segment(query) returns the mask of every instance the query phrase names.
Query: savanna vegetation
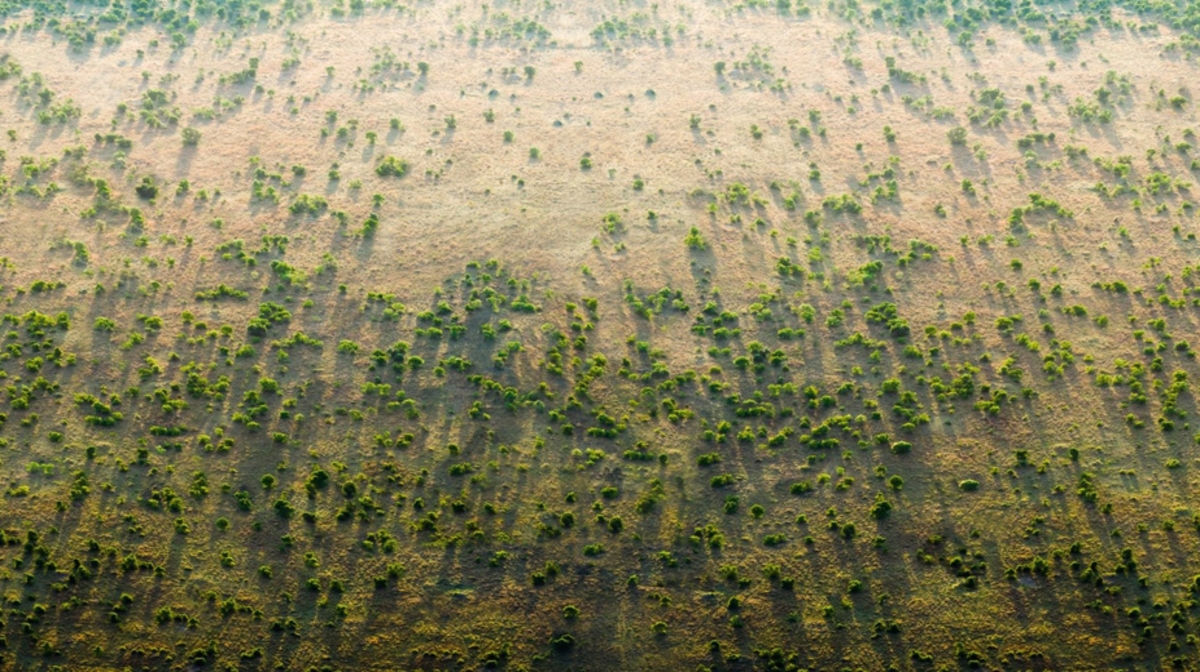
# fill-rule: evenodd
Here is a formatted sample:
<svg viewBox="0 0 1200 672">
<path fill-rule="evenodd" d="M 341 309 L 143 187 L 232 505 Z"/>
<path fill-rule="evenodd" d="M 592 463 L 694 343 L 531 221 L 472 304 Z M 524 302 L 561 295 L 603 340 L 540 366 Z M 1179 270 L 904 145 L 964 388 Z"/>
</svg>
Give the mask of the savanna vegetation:
<svg viewBox="0 0 1200 672">
<path fill-rule="evenodd" d="M 16 0 L 0 7 L 0 670 L 35 670 L 961 670 L 1197 669 L 1200 665 L 1200 425 L 1193 383 L 1200 383 L 1200 265 L 1196 83 L 1200 9 L 1194 0 L 1063 2 L 1030 0 L 559 2 L 101 0 L 51 3 Z"/>
</svg>

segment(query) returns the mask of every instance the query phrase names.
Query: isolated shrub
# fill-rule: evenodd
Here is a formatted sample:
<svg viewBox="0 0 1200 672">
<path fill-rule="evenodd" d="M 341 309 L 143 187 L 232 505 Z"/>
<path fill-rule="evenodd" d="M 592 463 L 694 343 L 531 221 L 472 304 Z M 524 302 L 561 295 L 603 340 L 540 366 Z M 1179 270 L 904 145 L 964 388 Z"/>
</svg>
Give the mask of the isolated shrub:
<svg viewBox="0 0 1200 672">
<path fill-rule="evenodd" d="M 135 188 L 136 195 L 145 200 L 151 200 L 157 197 L 160 189 L 151 177 L 145 176 Z"/>
<path fill-rule="evenodd" d="M 550 640 L 550 644 L 554 651 L 562 653 L 570 650 L 576 645 L 576 640 L 574 636 L 569 633 L 564 633 L 558 635 L 552 636 Z"/>
<path fill-rule="evenodd" d="M 182 145 L 190 147 L 198 145 L 201 138 L 201 132 L 197 129 L 191 127 L 187 127 L 181 130 Z"/>
<path fill-rule="evenodd" d="M 403 177 L 409 172 L 409 164 L 405 161 L 392 156 L 386 156 L 381 161 L 375 170 L 376 174 L 381 177 Z"/>
<path fill-rule="evenodd" d="M 723 474 L 721 475 L 715 476 L 710 479 L 710 486 L 713 488 L 720 488 L 728 486 L 734 483 L 735 480 L 733 476 L 729 474 Z"/>
</svg>

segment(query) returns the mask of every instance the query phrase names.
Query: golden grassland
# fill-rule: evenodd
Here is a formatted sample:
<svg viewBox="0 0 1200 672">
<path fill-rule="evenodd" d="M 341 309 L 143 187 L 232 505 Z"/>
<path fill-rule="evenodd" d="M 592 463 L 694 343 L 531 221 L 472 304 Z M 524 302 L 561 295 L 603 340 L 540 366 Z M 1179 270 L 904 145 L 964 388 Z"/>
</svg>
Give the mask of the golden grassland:
<svg viewBox="0 0 1200 672">
<path fill-rule="evenodd" d="M 0 665 L 5 669 L 1195 669 L 1200 539 L 1194 349 L 1197 321 L 1195 30 L 1185 5 L 750 3 L 338 3 L 7 5 L 0 66 L 2 315 Z"/>
</svg>

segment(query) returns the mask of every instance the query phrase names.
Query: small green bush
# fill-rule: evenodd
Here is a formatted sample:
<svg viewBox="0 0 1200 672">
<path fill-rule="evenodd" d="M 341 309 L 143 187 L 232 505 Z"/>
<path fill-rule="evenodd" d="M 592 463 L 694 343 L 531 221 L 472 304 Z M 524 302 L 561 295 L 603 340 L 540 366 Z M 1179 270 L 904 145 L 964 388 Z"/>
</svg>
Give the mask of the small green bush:
<svg viewBox="0 0 1200 672">
<path fill-rule="evenodd" d="M 378 176 L 383 177 L 394 177 L 398 178 L 403 177 L 409 172 L 410 166 L 406 161 L 393 156 L 385 156 L 376 167 L 375 171 Z"/>
</svg>

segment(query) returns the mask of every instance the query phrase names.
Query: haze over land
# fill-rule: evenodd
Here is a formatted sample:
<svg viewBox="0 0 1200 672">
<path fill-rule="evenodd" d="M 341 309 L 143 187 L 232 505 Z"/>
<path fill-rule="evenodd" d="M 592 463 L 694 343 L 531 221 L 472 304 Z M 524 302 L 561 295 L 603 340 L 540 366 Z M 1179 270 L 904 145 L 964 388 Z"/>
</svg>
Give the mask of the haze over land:
<svg viewBox="0 0 1200 672">
<path fill-rule="evenodd" d="M 1200 665 L 1200 426 L 1194 427 L 1198 305 L 1196 54 L 1200 52 L 1200 6 L 1168 2 L 599 2 L 9 3 L 0 40 L 0 346 L 0 595 L 0 669 L 430 669 L 730 670 L 1195 669 Z"/>
</svg>

